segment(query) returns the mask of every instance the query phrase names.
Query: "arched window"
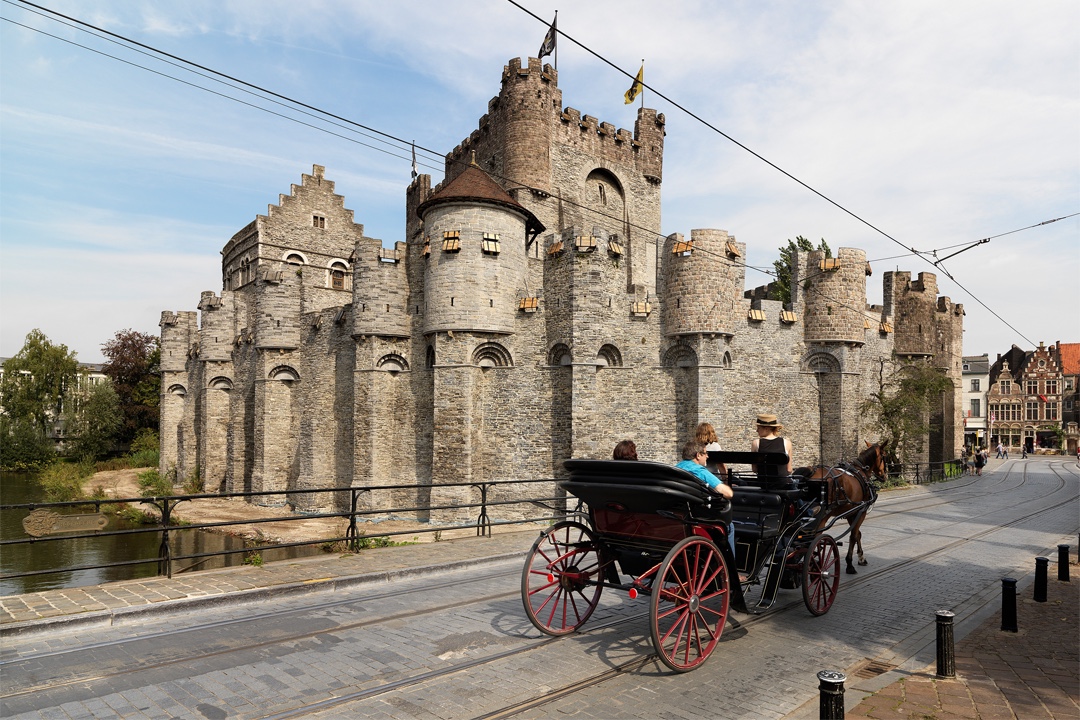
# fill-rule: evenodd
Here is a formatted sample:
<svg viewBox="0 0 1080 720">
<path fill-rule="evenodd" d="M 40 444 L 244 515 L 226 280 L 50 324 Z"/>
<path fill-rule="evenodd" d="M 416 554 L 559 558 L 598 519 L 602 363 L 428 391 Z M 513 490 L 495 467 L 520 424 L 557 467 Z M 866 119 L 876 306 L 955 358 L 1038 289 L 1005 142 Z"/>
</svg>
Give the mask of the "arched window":
<svg viewBox="0 0 1080 720">
<path fill-rule="evenodd" d="M 182 398 L 186 396 L 186 390 L 184 386 L 180 384 L 175 384 L 168 387 L 167 392 L 172 395 Z"/>
<path fill-rule="evenodd" d="M 548 355 L 548 365 L 553 366 L 568 366 L 572 364 L 573 360 L 570 349 L 566 344 L 558 343 L 551 348 Z"/>
<path fill-rule="evenodd" d="M 428 345 L 426 352 L 426 366 L 429 368 L 434 368 L 436 363 L 436 352 L 434 346 Z"/>
<path fill-rule="evenodd" d="M 837 373 L 841 371 L 840 362 L 831 354 L 820 352 L 812 354 L 805 359 L 803 363 L 803 371 L 815 373 Z"/>
<path fill-rule="evenodd" d="M 698 363 L 696 354 L 693 349 L 685 345 L 677 344 L 668 349 L 664 354 L 662 365 L 665 367 L 670 367 L 687 368 L 696 367 Z"/>
<path fill-rule="evenodd" d="M 502 345 L 492 342 L 482 344 L 475 349 L 473 353 L 473 364 L 482 368 L 503 367 L 508 367 L 512 366 L 512 361 L 510 353 Z"/>
<path fill-rule="evenodd" d="M 211 389 L 216 389 L 228 392 L 233 388 L 232 380 L 223 376 L 219 376 L 214 378 L 208 383 L 207 387 Z"/>
<path fill-rule="evenodd" d="M 731 369 L 732 365 L 732 360 L 731 356 L 730 351 L 725 351 L 723 355 L 721 366 L 725 369 Z"/>
<path fill-rule="evenodd" d="M 273 368 L 268 375 L 268 379 L 283 382 L 287 385 L 291 385 L 300 379 L 298 372 L 290 366 L 283 365 Z"/>
<path fill-rule="evenodd" d="M 287 264 L 294 265 L 302 265 L 306 264 L 303 256 L 297 253 L 290 253 L 285 256 L 284 260 Z"/>
<path fill-rule="evenodd" d="M 375 366 L 380 370 L 394 374 L 408 370 L 408 364 L 404 357 L 395 353 L 391 353 L 381 357 Z"/>
<path fill-rule="evenodd" d="M 343 263 L 339 261 L 335 261 L 330 268 L 330 285 L 332 289 L 339 290 L 347 290 L 345 280 L 348 267 Z"/>
<path fill-rule="evenodd" d="M 620 350 L 612 344 L 604 344 L 597 353 L 596 361 L 597 367 L 621 367 L 623 363 Z"/>
</svg>

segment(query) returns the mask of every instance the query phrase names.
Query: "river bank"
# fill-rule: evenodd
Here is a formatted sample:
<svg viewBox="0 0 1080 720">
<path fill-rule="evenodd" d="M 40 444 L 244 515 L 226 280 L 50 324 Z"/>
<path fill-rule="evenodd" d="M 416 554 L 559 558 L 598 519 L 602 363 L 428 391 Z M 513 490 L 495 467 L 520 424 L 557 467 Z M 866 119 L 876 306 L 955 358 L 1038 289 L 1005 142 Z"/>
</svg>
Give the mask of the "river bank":
<svg viewBox="0 0 1080 720">
<path fill-rule="evenodd" d="M 207 528 L 207 531 L 230 535 L 263 544 L 275 544 L 327 540 L 344 537 L 348 526 L 347 518 L 312 518 L 308 519 L 233 525 L 217 528 Z M 172 512 L 174 522 L 199 524 L 222 522 L 250 521 L 276 517 L 288 517 L 296 514 L 288 507 L 270 507 L 254 505 L 238 498 L 203 498 L 179 503 Z M 424 543 L 453 538 L 476 536 L 475 528 L 438 529 L 427 523 L 404 520 L 360 520 L 359 531 L 362 536 L 373 538 L 385 536 L 389 533 L 407 533 L 390 537 L 392 541 Z M 132 499 L 141 497 L 138 475 L 146 468 L 97 472 L 83 482 L 84 495 L 90 496 L 100 488 L 106 498 Z M 161 513 L 150 503 L 130 503 L 133 507 L 158 518 Z M 521 530 L 523 526 L 510 526 L 515 530 Z M 415 535 L 406 534 L 415 531 Z"/>
</svg>

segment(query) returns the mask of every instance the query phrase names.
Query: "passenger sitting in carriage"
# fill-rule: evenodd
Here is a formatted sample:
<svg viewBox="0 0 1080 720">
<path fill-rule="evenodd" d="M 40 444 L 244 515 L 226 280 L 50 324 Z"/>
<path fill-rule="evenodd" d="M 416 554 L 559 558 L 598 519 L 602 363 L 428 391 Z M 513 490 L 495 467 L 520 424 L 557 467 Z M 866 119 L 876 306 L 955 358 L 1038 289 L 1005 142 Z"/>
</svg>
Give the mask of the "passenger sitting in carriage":
<svg viewBox="0 0 1080 720">
<path fill-rule="evenodd" d="M 788 458 L 787 466 L 773 465 L 752 465 L 752 469 L 756 472 L 758 479 L 764 483 L 771 479 L 790 476 L 793 472 L 792 451 L 792 445 L 790 439 L 779 437 L 779 432 L 783 429 L 783 425 L 779 423 L 775 415 L 767 414 L 759 414 L 756 421 L 757 438 L 752 441 L 751 452 L 774 453 L 785 454 Z"/>
<path fill-rule="evenodd" d="M 733 497 L 733 489 L 707 469 L 708 455 L 705 444 L 695 439 L 688 441 L 683 447 L 682 460 L 675 466 L 690 473 L 696 477 L 716 493 L 728 499 Z M 727 535 L 733 556 L 736 551 L 733 522 L 727 525 Z"/>
</svg>

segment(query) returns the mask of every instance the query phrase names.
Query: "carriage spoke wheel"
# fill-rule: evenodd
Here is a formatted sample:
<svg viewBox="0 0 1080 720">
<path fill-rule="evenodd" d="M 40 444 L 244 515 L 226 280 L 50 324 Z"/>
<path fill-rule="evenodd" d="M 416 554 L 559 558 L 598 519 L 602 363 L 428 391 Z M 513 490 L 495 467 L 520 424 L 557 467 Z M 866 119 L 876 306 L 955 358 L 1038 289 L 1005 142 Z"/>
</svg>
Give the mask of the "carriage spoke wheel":
<svg viewBox="0 0 1080 720">
<path fill-rule="evenodd" d="M 819 616 L 828 612 L 835 598 L 840 577 L 839 569 L 840 565 L 839 552 L 836 542 L 831 536 L 823 534 L 818 536 L 807 551 L 803 565 L 803 579 L 802 586 L 804 601 L 811 614 Z"/>
<path fill-rule="evenodd" d="M 652 588 L 650 621 L 653 644 L 663 663 L 679 673 L 693 670 L 707 659 L 719 641 L 728 613 L 730 597 L 727 570 L 723 557 L 715 544 L 704 538 L 693 536 L 682 540 L 668 553 L 659 570 Z"/>
<path fill-rule="evenodd" d="M 557 636 L 573 632 L 585 622 L 597 607 L 602 589 L 602 567 L 597 538 L 593 531 L 579 522 L 564 521 L 555 525 L 537 539 L 528 555 L 521 577 L 521 591 L 524 608 L 531 622 L 544 633 Z"/>
</svg>

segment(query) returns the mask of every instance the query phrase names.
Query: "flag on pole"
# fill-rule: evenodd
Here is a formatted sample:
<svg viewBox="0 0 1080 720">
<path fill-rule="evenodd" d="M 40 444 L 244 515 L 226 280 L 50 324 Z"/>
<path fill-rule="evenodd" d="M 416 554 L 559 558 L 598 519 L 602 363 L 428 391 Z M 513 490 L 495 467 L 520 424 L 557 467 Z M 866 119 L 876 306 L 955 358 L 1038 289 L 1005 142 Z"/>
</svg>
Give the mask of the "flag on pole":
<svg viewBox="0 0 1080 720">
<path fill-rule="evenodd" d="M 557 28 L 557 10 L 555 17 L 545 37 L 538 53 L 538 59 L 543 59 L 545 56 L 552 55 L 556 48 Z"/>
<path fill-rule="evenodd" d="M 636 98 L 643 90 L 643 62 L 639 70 L 633 83 L 624 95 L 625 100 L 625 104 L 632 104 Z"/>
<path fill-rule="evenodd" d="M 1045 403 L 1048 402 L 1047 396 L 1040 394 L 1039 397 L 1041 401 Z"/>
<path fill-rule="evenodd" d="M 418 178 L 418 168 L 415 149 L 415 141 L 412 144 L 412 158 L 411 175 L 413 179 Z"/>
</svg>

